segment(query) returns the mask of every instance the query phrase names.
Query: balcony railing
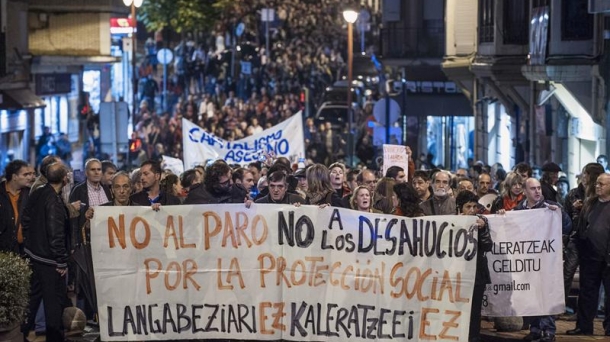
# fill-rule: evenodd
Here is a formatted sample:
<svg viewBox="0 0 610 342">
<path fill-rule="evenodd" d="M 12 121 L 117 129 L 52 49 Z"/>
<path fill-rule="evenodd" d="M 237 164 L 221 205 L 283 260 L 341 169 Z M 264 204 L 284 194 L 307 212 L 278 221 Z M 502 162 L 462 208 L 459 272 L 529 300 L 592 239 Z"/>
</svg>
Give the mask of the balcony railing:
<svg viewBox="0 0 610 342">
<path fill-rule="evenodd" d="M 430 27 L 426 28 L 386 28 L 381 30 L 379 50 L 383 58 L 428 58 L 443 57 L 445 50 L 445 31 L 444 27 Z"/>
</svg>

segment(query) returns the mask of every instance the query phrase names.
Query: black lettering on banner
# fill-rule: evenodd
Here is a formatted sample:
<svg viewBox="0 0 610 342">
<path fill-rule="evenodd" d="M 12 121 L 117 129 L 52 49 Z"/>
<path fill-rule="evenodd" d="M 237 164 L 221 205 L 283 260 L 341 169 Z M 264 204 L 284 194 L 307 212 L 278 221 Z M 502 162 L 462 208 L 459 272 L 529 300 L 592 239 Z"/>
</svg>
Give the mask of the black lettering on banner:
<svg viewBox="0 0 610 342">
<path fill-rule="evenodd" d="M 187 309 L 186 305 L 182 304 L 177 304 L 177 310 L 178 328 L 178 332 L 186 331 L 190 329 L 192 324 L 191 319 L 186 313 Z M 183 320 L 187 322 L 183 326 L 181 323 Z"/>
<path fill-rule="evenodd" d="M 109 336 L 124 336 L 124 332 L 117 332 L 114 330 L 113 321 L 113 307 L 109 306 L 107 306 L 107 314 L 108 318 L 107 323 L 107 327 L 109 334 Z"/>
<path fill-rule="evenodd" d="M 278 232 L 279 230 L 278 238 L 278 242 L 280 245 L 284 245 L 284 237 L 286 237 L 288 245 L 294 247 L 296 241 L 296 245 L 301 248 L 306 248 L 310 246 L 314 239 L 315 235 L 315 231 L 313 223 L 309 217 L 303 214 L 296 222 L 296 234 L 295 234 L 294 211 L 289 211 L 288 216 L 288 224 L 283 212 L 281 210 L 278 214 Z M 303 231 L 305 228 L 305 236 L 303 236 Z"/>
<path fill-rule="evenodd" d="M 338 209 L 334 209 L 330 220 L 328 225 L 328 229 L 332 230 L 333 228 L 333 223 L 337 222 L 339 226 L 339 230 L 343 230 L 343 227 L 341 218 L 340 213 Z"/>
<path fill-rule="evenodd" d="M 321 303 L 309 304 L 303 301 L 299 303 L 290 302 L 290 336 L 305 337 L 311 335 L 316 336 L 331 336 L 348 338 L 352 336 L 375 340 L 384 339 L 396 339 L 405 338 L 412 339 L 414 335 L 414 322 L 413 317 L 414 311 L 409 311 L 409 317 L 405 319 L 406 311 L 395 311 L 391 309 L 359 304 L 348 307 L 341 307 L 337 304 L 331 303 L 326 303 L 324 312 Z"/>
<path fill-rule="evenodd" d="M 193 324 L 192 325 L 192 333 L 204 332 L 206 330 L 203 328 L 198 328 L 197 326 L 197 322 L 200 321 L 201 317 L 202 316 L 197 313 L 197 310 L 202 310 L 204 307 L 204 305 L 191 305 L 192 311 L 192 316 L 191 314 Z"/>
<path fill-rule="evenodd" d="M 205 304 L 204 307 L 213 309 L 213 312 L 208 316 L 208 320 L 206 325 L 204 329 L 206 330 L 204 331 L 218 332 L 218 328 L 213 328 L 211 327 L 213 323 L 216 319 L 219 308 L 219 305 L 213 305 Z"/>
<path fill-rule="evenodd" d="M 162 330 L 163 334 L 167 334 L 167 327 L 168 323 L 170 323 L 172 327 L 172 331 L 174 332 L 178 332 L 175 322 L 172 316 L 172 314 L 169 303 L 165 303 L 163 309 L 163 323 Z"/>
<path fill-rule="evenodd" d="M 492 267 L 494 272 L 501 273 L 510 273 L 533 272 L 539 272 L 541 269 L 541 258 L 526 258 L 524 259 L 513 259 L 493 260 Z"/>
</svg>

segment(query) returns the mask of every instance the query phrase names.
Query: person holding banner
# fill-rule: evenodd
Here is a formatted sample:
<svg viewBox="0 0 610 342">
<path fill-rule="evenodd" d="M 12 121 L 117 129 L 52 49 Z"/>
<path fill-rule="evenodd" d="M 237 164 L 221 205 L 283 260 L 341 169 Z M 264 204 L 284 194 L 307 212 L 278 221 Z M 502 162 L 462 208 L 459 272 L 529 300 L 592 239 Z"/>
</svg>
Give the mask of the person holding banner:
<svg viewBox="0 0 610 342">
<path fill-rule="evenodd" d="M 134 194 L 130 197 L 130 201 L 135 205 L 148 206 L 155 204 L 166 205 L 180 205 L 181 203 L 180 199 L 173 195 L 161 190 L 160 181 L 162 172 L 161 165 L 158 161 L 149 160 L 142 163 L 140 167 L 143 190 Z"/>
<path fill-rule="evenodd" d="M 470 191 L 463 191 L 458 193 L 456 200 L 457 210 L 458 215 L 475 215 L 479 217 L 475 224 L 478 231 L 477 250 L 477 264 L 470 316 L 469 338 L 469 342 L 480 342 L 481 313 L 482 303 L 486 285 L 491 283 L 491 279 L 487 259 L 485 253 L 490 252 L 493 246 L 493 242 L 490 233 L 488 221 L 484 216 L 477 214 L 478 210 L 478 196 Z"/>
<path fill-rule="evenodd" d="M 243 203 L 245 198 L 234 198 L 232 191 L 231 178 L 231 167 L 223 160 L 216 160 L 206 169 L 203 183 L 196 184 L 191 187 L 184 204 L 206 204 L 229 203 Z"/>
<path fill-rule="evenodd" d="M 330 181 L 330 173 L 327 167 L 322 164 L 314 164 L 306 170 L 306 176 L 308 184 L 307 188 L 307 197 L 305 201 L 306 204 L 315 205 L 329 205 L 335 207 L 343 207 L 343 203 L 341 199 L 337 194 L 333 188 Z"/>
<path fill-rule="evenodd" d="M 295 194 L 289 193 L 287 192 L 288 186 L 286 173 L 282 171 L 273 171 L 267 178 L 269 183 L 268 187 L 269 191 L 268 195 L 265 196 L 255 201 L 255 203 L 278 204 L 292 204 L 299 203 L 303 202 L 303 198 Z M 248 201 L 245 206 L 249 207 L 248 202 L 252 201 Z"/>
<path fill-rule="evenodd" d="M 572 223 L 569 217 L 556 202 L 550 200 L 546 200 L 542 194 L 541 182 L 534 178 L 528 178 L 525 182 L 525 197 L 527 198 L 517 205 L 514 210 L 525 210 L 546 208 L 552 210 L 562 210 L 562 234 L 569 234 L 572 228 Z M 554 316 L 538 316 L 531 319 L 530 324 L 530 333 L 524 337 L 524 341 L 537 341 L 548 342 L 555 341 L 556 326 Z"/>
</svg>

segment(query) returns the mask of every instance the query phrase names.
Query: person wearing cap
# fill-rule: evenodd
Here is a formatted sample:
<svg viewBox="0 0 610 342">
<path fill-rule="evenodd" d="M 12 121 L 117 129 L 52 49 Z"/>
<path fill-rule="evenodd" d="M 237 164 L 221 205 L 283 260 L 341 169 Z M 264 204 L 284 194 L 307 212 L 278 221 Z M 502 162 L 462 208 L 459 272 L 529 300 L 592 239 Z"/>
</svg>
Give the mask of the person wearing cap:
<svg viewBox="0 0 610 342">
<path fill-rule="evenodd" d="M 542 192 L 543 197 L 548 200 L 553 201 L 557 201 L 557 190 L 554 188 L 559 178 L 558 173 L 562 171 L 560 167 L 556 163 L 550 162 L 543 165 L 542 170 L 542 175 L 540 180 Z"/>
</svg>

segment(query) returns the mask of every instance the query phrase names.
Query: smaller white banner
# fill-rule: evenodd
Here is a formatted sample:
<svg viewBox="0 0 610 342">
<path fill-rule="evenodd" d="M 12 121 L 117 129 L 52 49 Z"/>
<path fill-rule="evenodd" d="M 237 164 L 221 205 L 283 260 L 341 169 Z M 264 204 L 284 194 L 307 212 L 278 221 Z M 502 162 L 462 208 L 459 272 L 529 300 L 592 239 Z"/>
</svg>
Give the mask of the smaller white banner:
<svg viewBox="0 0 610 342">
<path fill-rule="evenodd" d="M 503 215 L 494 215 L 488 216 L 491 234 L 494 245 L 493 250 L 487 256 L 492 283 L 488 284 L 483 301 L 483 315 L 500 317 L 509 316 L 530 316 L 551 315 L 563 313 L 565 309 L 563 279 L 562 252 L 562 227 L 561 210 L 533 209 L 531 210 L 511 211 Z"/>
<path fill-rule="evenodd" d="M 388 169 L 392 166 L 398 166 L 404 169 L 405 176 L 408 177 L 408 157 L 406 146 L 399 145 L 383 144 L 383 175 L 385 175 Z"/>
<path fill-rule="evenodd" d="M 184 171 L 183 161 L 179 159 L 164 155 L 162 156 L 163 160 L 163 169 L 167 169 L 171 170 L 174 174 L 179 176 L 179 175 L 183 173 Z"/>
</svg>

